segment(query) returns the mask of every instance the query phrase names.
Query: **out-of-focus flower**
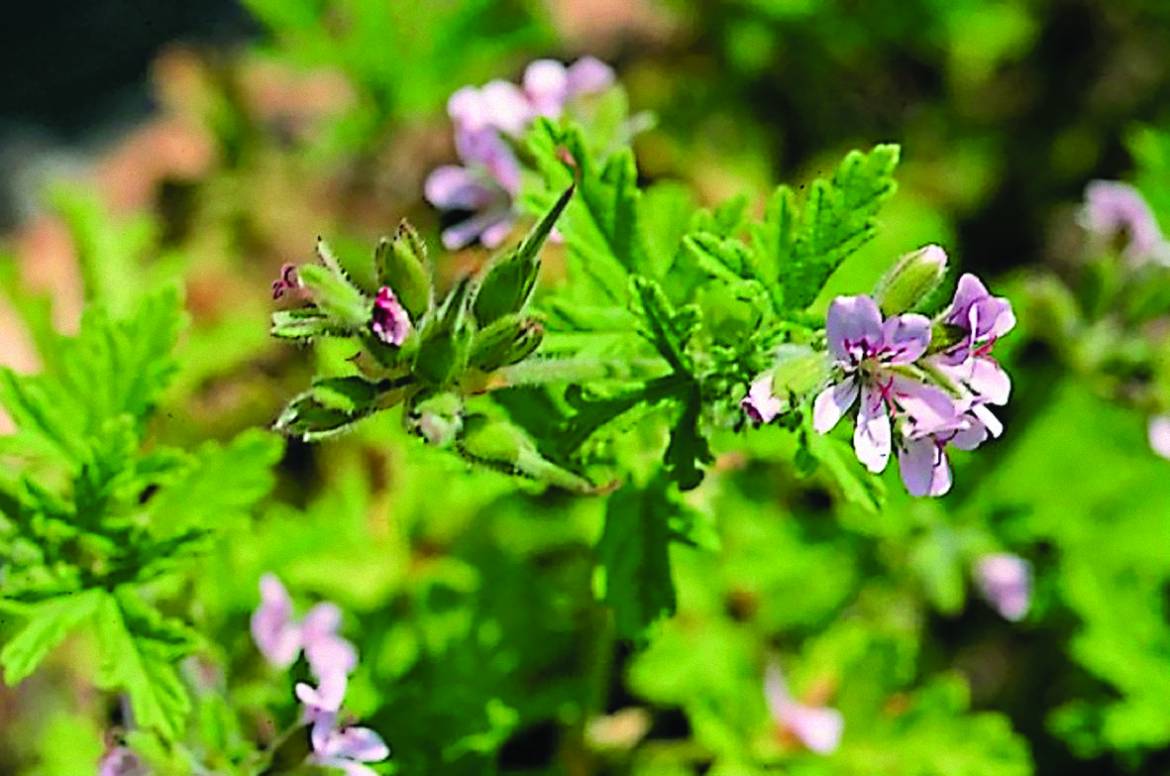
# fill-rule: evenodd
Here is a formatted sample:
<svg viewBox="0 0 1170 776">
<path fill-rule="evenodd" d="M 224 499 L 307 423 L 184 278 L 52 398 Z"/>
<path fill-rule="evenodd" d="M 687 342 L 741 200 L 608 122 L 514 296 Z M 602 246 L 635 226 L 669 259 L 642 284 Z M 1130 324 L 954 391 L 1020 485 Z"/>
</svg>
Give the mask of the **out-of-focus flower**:
<svg viewBox="0 0 1170 776">
<path fill-rule="evenodd" d="M 1170 459 L 1170 415 L 1159 415 L 1150 419 L 1148 426 L 1148 438 L 1150 446 L 1155 453 L 1164 458 Z"/>
<path fill-rule="evenodd" d="M 1123 235 L 1126 241 L 1123 251 L 1126 258 L 1136 263 L 1154 260 L 1163 263 L 1170 263 L 1170 247 L 1165 240 L 1154 215 L 1147 202 L 1137 189 L 1126 183 L 1114 181 L 1095 180 L 1086 185 L 1085 202 L 1079 214 L 1079 223 L 1090 233 L 1102 240 L 1111 240 Z"/>
<path fill-rule="evenodd" d="M 752 381 L 747 395 L 740 403 L 741 408 L 745 413 L 754 426 L 769 423 L 779 415 L 783 407 L 781 400 L 774 396 L 772 388 L 773 377 L 770 372 Z"/>
<path fill-rule="evenodd" d="M 258 648 L 270 663 L 277 668 L 288 668 L 303 649 L 314 676 L 321 680 L 340 671 L 343 677 L 356 666 L 357 658 L 355 647 L 336 633 L 340 623 L 340 612 L 335 605 L 325 602 L 312 607 L 301 622 L 292 617 L 292 600 L 276 575 L 266 574 L 260 580 L 261 603 L 252 616 L 251 627 L 253 638 Z"/>
<path fill-rule="evenodd" d="M 341 769 L 349 776 L 376 776 L 376 772 L 363 763 L 384 761 L 389 756 L 390 750 L 378 733 L 368 728 L 356 726 L 336 727 L 336 716 L 331 715 L 320 719 L 313 725 L 310 736 L 313 751 L 308 761 L 316 765 Z"/>
<path fill-rule="evenodd" d="M 813 411 L 814 429 L 821 435 L 831 430 L 861 396 L 853 440 L 856 456 L 873 473 L 885 470 L 892 448 L 892 416 L 911 425 L 921 435 L 953 425 L 957 411 L 953 399 L 939 389 L 897 371 L 895 367 L 911 365 L 927 351 L 931 337 L 931 322 L 923 315 L 905 314 L 884 319 L 872 298 L 863 296 L 840 296 L 829 307 L 826 330 L 829 349 L 840 377 L 816 397 Z"/>
<path fill-rule="evenodd" d="M 124 746 L 115 746 L 105 753 L 98 765 L 97 776 L 149 776 L 149 771 L 139 757 L 128 748 Z"/>
<path fill-rule="evenodd" d="M 315 688 L 304 682 L 297 683 L 294 689 L 296 696 L 305 707 L 305 716 L 307 721 L 315 721 L 323 714 L 334 714 L 340 710 L 348 685 L 348 671 L 337 670 L 335 666 L 333 670 L 325 671 L 318 677 L 318 684 Z"/>
<path fill-rule="evenodd" d="M 766 669 L 764 689 L 765 698 L 771 715 L 779 727 L 793 735 L 810 750 L 820 754 L 830 754 L 838 748 L 843 731 L 844 719 L 837 709 L 804 705 L 791 698 L 779 667 L 773 664 Z"/>
<path fill-rule="evenodd" d="M 412 324 L 408 313 L 398 300 L 392 289 L 383 285 L 378 292 L 375 299 L 370 324 L 370 328 L 381 341 L 400 347 L 412 330 Z"/>
<path fill-rule="evenodd" d="M 568 67 L 553 60 L 538 60 L 527 66 L 522 87 L 497 79 L 480 88 L 468 86 L 457 90 L 448 100 L 448 114 L 454 125 L 456 150 L 462 165 L 442 165 L 429 175 L 424 186 L 424 195 L 430 203 L 441 210 L 470 212 L 465 220 L 444 230 L 442 234 L 443 245 L 452 250 L 466 246 L 477 239 L 486 247 L 495 248 L 507 238 L 515 220 L 514 201 L 520 189 L 520 167 L 509 141 L 520 137 L 537 116 L 559 117 L 572 101 L 584 95 L 605 90 L 613 83 L 613 70 L 593 57 L 584 57 Z"/>
<path fill-rule="evenodd" d="M 1004 618 L 1014 622 L 1020 620 L 1026 615 L 1030 605 L 1031 591 L 1031 568 L 1029 563 L 1019 556 L 1008 553 L 994 553 L 979 557 L 975 567 L 975 580 L 982 595 Z"/>
</svg>

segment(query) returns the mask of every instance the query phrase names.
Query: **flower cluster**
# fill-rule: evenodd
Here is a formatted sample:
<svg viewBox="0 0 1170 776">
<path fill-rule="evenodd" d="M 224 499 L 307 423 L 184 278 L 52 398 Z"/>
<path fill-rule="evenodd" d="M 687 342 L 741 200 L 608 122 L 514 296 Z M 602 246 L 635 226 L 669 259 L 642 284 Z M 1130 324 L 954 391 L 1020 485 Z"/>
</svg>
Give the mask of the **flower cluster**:
<svg viewBox="0 0 1170 776">
<path fill-rule="evenodd" d="M 361 763 L 382 761 L 389 756 L 389 749 L 374 730 L 340 723 L 339 717 L 350 674 L 357 664 L 357 654 L 354 646 L 337 633 L 341 620 L 340 610 L 332 603 L 318 603 L 299 621 L 294 618 L 291 598 L 279 580 L 271 574 L 265 574 L 260 581 L 261 602 L 251 620 L 252 635 L 259 650 L 272 665 L 281 669 L 290 667 L 302 652 L 317 683 L 317 687 L 301 682 L 295 686 L 296 696 L 304 706 L 304 721 L 311 726 L 310 737 L 312 749 L 309 759 L 311 764 L 342 769 L 350 776 L 373 776 L 374 771 Z"/>
<path fill-rule="evenodd" d="M 464 87 L 453 94 L 448 101 L 448 113 L 454 125 L 456 150 L 463 165 L 445 165 L 434 170 L 427 179 L 424 192 L 428 201 L 441 210 L 471 212 L 470 217 L 444 231 L 441 238 L 448 249 L 459 249 L 478 239 L 488 248 L 494 248 L 503 242 L 511 231 L 515 216 L 513 204 L 519 192 L 521 171 L 511 144 L 539 117 L 559 118 L 570 103 L 579 97 L 604 91 L 613 83 L 614 75 L 611 67 L 592 57 L 583 57 L 568 67 L 554 60 L 537 60 L 526 67 L 521 86 L 497 79 L 480 88 Z"/>
<path fill-rule="evenodd" d="M 772 663 L 766 670 L 764 689 L 765 700 L 775 723 L 781 731 L 794 737 L 810 750 L 819 754 L 829 754 L 838 748 L 844 726 L 842 714 L 836 709 L 802 704 L 791 697 L 780 669 Z"/>
<path fill-rule="evenodd" d="M 903 482 L 914 496 L 942 496 L 952 485 L 947 446 L 969 451 L 1002 432 L 1002 425 L 987 405 L 1005 405 L 1010 395 L 1010 378 L 990 354 L 995 341 L 1014 327 L 1015 318 L 1008 300 L 992 296 L 977 277 L 965 273 L 959 280 L 953 301 L 934 321 L 920 314 L 905 313 L 884 317 L 878 303 L 870 295 L 840 296 L 830 304 L 825 331 L 831 366 L 830 383 L 817 394 L 813 403 L 813 428 L 825 435 L 857 404 L 853 446 L 858 459 L 873 473 L 883 472 L 895 450 Z M 773 393 L 771 374 L 755 380 L 741 406 L 755 423 L 772 421 L 783 409 Z M 919 263 L 938 268 L 941 249 L 933 246 L 911 255 Z M 898 271 L 915 272 L 912 263 Z M 935 332 L 946 334 L 940 341 L 934 341 Z"/>
</svg>

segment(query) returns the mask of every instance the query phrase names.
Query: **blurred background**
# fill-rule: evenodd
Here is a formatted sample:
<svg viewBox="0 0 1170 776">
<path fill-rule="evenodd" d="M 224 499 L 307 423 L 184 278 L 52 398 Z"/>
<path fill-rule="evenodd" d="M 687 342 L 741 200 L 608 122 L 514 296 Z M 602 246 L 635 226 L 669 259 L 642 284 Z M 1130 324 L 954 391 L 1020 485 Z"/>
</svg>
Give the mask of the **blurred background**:
<svg viewBox="0 0 1170 776">
<path fill-rule="evenodd" d="M 109 296 L 163 278 L 181 278 L 192 323 L 158 436 L 182 445 L 269 424 L 311 372 L 303 353 L 268 339 L 269 287 L 283 263 L 308 259 L 320 234 L 344 250 L 363 250 L 407 216 L 437 248 L 442 217 L 421 198 L 425 175 L 455 157 L 445 100 L 459 86 L 519 77 L 529 60 L 594 55 L 613 65 L 633 107 L 656 118 L 634 143 L 643 179 L 682 181 L 707 205 L 744 193 L 757 213 L 777 182 L 798 184 L 829 171 L 847 149 L 900 142 L 899 192 L 883 212 L 883 234 L 833 280 L 835 290 L 867 288 L 899 252 L 933 241 L 1023 307 L 1030 277 L 1066 274 L 1081 245 L 1075 213 L 1090 179 L 1132 179 L 1142 158 L 1170 166 L 1169 4 L 1161 0 L 250 0 L 45 2 L 22 6 L 22 21 L 0 26 L 0 361 L 24 371 L 38 367 L 36 322 L 74 332 L 87 294 Z M 1032 332 L 1026 310 L 1011 354 L 1017 385 L 1006 439 L 956 478 L 971 484 L 941 502 L 914 502 L 895 491 L 881 516 L 858 516 L 814 485 L 798 482 L 763 441 L 750 462 L 724 457 L 722 485 L 707 498 L 727 521 L 720 555 L 681 549 L 676 564 L 681 614 L 649 651 L 578 644 L 577 634 L 604 627 L 588 592 L 596 510 L 553 494 L 535 495 L 411 445 L 391 422 L 321 448 L 289 442 L 277 503 L 252 537 L 217 562 L 249 583 L 230 590 L 201 589 L 225 634 L 244 623 L 259 572 L 281 563 L 287 581 L 363 614 L 362 652 L 374 656 L 363 709 L 389 739 L 400 773 L 1039 774 L 1170 773 L 1170 628 L 1166 623 L 1170 505 L 1166 465 L 1148 452 L 1143 414 L 1089 389 L 1049 340 Z M 764 647 L 801 656 L 795 681 L 813 697 L 832 698 L 872 737 L 830 761 L 727 755 L 759 748 L 739 739 L 762 724 L 755 656 Z M 64 661 L 47 686 L 0 694 L 0 773 L 81 773 L 45 750 L 97 746 L 109 721 L 97 706 L 78 706 Z M 1037 565 L 1036 616 L 1017 627 L 966 601 L 967 547 L 1010 545 Z M 487 254 L 471 246 L 439 264 L 447 278 L 477 265 Z M 455 474 L 467 480 L 439 510 L 425 495 Z M 573 704 L 592 692 L 592 718 Z"/>
</svg>

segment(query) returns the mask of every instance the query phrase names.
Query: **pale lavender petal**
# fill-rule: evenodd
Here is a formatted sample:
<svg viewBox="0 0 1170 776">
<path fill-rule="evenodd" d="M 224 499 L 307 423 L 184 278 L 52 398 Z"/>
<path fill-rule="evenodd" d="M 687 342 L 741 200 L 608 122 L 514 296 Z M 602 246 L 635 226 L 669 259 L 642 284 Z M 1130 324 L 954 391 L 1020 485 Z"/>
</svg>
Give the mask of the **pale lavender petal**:
<svg viewBox="0 0 1170 776">
<path fill-rule="evenodd" d="M 342 617 L 341 609 L 331 602 L 323 602 L 315 605 L 307 612 L 302 621 L 302 626 L 305 642 L 308 643 L 334 635 L 340 626 Z"/>
<path fill-rule="evenodd" d="M 783 408 L 783 402 L 772 394 L 772 375 L 768 373 L 758 378 L 751 383 L 748 393 L 740 402 L 740 407 L 754 425 L 768 424 L 779 415 Z"/>
<path fill-rule="evenodd" d="M 492 191 L 487 188 L 466 168 L 453 165 L 444 165 L 431 172 L 424 183 L 424 196 L 433 206 L 446 210 L 478 210 L 491 202 L 495 196 Z"/>
<path fill-rule="evenodd" d="M 481 213 L 444 230 L 441 235 L 444 246 L 449 250 L 457 250 L 473 242 L 482 235 L 484 231 L 500 223 L 507 223 L 510 229 L 513 217 L 509 210 L 494 210 L 485 213 Z"/>
<path fill-rule="evenodd" d="M 952 302 L 945 315 L 944 319 L 946 323 L 967 329 L 972 306 L 980 301 L 990 297 L 988 290 L 979 278 L 970 273 L 964 273 L 959 279 Z"/>
<path fill-rule="evenodd" d="M 315 677 L 320 678 L 340 673 L 345 676 L 352 671 L 357 663 L 357 653 L 355 648 L 348 640 L 332 634 L 326 634 L 311 640 L 306 638 L 305 656 Z"/>
<path fill-rule="evenodd" d="M 1007 403 L 1010 396 L 1011 382 L 1009 375 L 995 360 L 989 357 L 973 357 L 967 369 L 966 384 L 979 399 L 995 405 L 1003 405 Z"/>
<path fill-rule="evenodd" d="M 569 80 L 567 70 L 562 63 L 548 58 L 532 62 L 526 69 L 523 80 L 524 91 L 530 102 L 534 111 L 538 115 L 554 118 L 559 117 L 569 96 Z"/>
<path fill-rule="evenodd" d="M 958 449 L 968 451 L 978 448 L 989 436 L 988 428 L 978 419 L 973 416 L 967 416 L 965 425 L 950 436 L 948 442 Z"/>
<path fill-rule="evenodd" d="M 784 724 L 808 749 L 819 754 L 829 754 L 838 748 L 843 731 L 844 723 L 843 716 L 835 709 L 820 707 L 813 707 L 792 703 L 787 706 L 784 713 Z"/>
<path fill-rule="evenodd" d="M 495 80 L 482 87 L 481 94 L 483 102 L 486 107 L 487 120 L 490 125 L 507 134 L 518 135 L 522 133 L 532 119 L 531 107 L 522 90 L 514 84 L 506 81 Z"/>
<path fill-rule="evenodd" d="M 363 727 L 349 727 L 339 731 L 334 731 L 327 741 L 325 748 L 320 752 L 326 756 L 341 757 L 366 762 L 376 762 L 386 759 L 390 753 L 389 749 L 379 735 L 371 729 Z"/>
<path fill-rule="evenodd" d="M 449 97 L 447 105 L 448 115 L 459 128 L 477 130 L 488 124 L 487 112 L 480 90 L 470 86 L 466 86 L 459 89 Z"/>
<path fill-rule="evenodd" d="M 905 416 L 911 425 L 915 436 L 958 428 L 960 424 L 961 409 L 952 397 L 939 388 L 899 374 L 890 376 L 888 395 L 896 406 L 899 413 Z"/>
<path fill-rule="evenodd" d="M 348 682 L 347 676 L 340 672 L 326 674 L 318 678 L 318 684 L 316 688 L 302 682 L 295 685 L 295 695 L 311 712 L 335 712 L 339 710 L 344 697 Z"/>
<path fill-rule="evenodd" d="M 460 157 L 474 173 L 482 173 L 481 185 L 490 193 L 489 201 L 505 197 L 514 197 L 519 191 L 521 173 L 519 164 L 512 150 L 493 129 L 473 131 L 456 131 L 456 147 Z M 492 183 L 498 186 L 501 191 L 493 191 Z"/>
<path fill-rule="evenodd" d="M 871 473 L 879 473 L 885 469 L 891 453 L 891 423 L 880 388 L 870 385 L 865 385 L 861 394 L 861 404 L 853 439 L 855 454 Z"/>
<path fill-rule="evenodd" d="M 567 71 L 568 81 L 568 92 L 570 97 L 601 92 L 607 89 L 614 83 L 615 77 L 613 69 L 607 64 L 592 56 L 583 56 L 570 66 Z"/>
<path fill-rule="evenodd" d="M 311 745 L 314 753 L 319 754 L 325 751 L 329 744 L 331 737 L 335 734 L 338 716 L 336 712 L 318 712 L 314 714 L 305 716 L 312 717 L 308 720 L 311 724 L 310 737 Z"/>
<path fill-rule="evenodd" d="M 251 617 L 251 632 L 257 648 L 274 667 L 286 668 L 294 662 L 302 644 L 300 629 L 292 620 L 292 602 L 287 592 L 276 576 L 266 573 L 260 580 L 261 603 Z"/>
<path fill-rule="evenodd" d="M 922 497 L 930 494 L 934 479 L 934 471 L 937 459 L 938 447 L 931 435 L 905 440 L 898 454 L 899 473 L 908 492 L 913 496 Z"/>
<path fill-rule="evenodd" d="M 984 597 L 1006 620 L 1017 621 L 1025 616 L 1030 606 L 1031 590 L 1031 568 L 1029 563 L 1018 556 L 1007 553 L 996 553 L 981 557 L 976 564 L 976 581 Z"/>
<path fill-rule="evenodd" d="M 828 433 L 836 425 L 857 399 L 859 391 L 857 381 L 848 376 L 844 381 L 834 384 L 823 390 L 815 399 L 813 410 L 813 425 L 816 432 L 822 434 Z"/>
<path fill-rule="evenodd" d="M 1150 446 L 1155 453 L 1164 458 L 1170 459 L 1170 415 L 1159 415 L 1150 419 L 1148 427 L 1148 438 Z"/>
<path fill-rule="evenodd" d="M 882 326 L 882 334 L 881 357 L 884 362 L 892 364 L 906 364 L 913 363 L 925 353 L 931 340 L 931 322 L 926 316 L 915 314 L 904 314 L 888 318 Z"/>
<path fill-rule="evenodd" d="M 869 296 L 859 295 L 855 296 L 839 296 L 831 303 L 827 314 L 826 329 L 827 340 L 830 351 L 839 362 L 850 366 L 865 357 L 874 353 L 882 341 L 882 316 L 876 304 Z"/>
<path fill-rule="evenodd" d="M 490 249 L 495 248 L 504 243 L 510 235 L 513 229 L 514 223 L 513 218 L 504 218 L 497 221 L 484 229 L 480 237 L 481 243 L 486 247 Z"/>
</svg>

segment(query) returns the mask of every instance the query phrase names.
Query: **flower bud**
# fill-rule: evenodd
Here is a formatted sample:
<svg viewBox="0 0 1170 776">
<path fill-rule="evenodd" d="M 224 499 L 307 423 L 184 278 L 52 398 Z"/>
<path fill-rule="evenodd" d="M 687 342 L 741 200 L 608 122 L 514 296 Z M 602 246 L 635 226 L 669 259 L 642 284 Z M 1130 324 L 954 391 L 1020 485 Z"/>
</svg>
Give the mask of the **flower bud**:
<svg viewBox="0 0 1170 776">
<path fill-rule="evenodd" d="M 428 444 L 442 448 L 449 446 L 463 429 L 463 404 L 459 395 L 451 392 L 441 392 L 424 396 L 420 399 L 416 399 L 406 416 L 408 430 L 423 438 Z"/>
<path fill-rule="evenodd" d="M 830 364 L 824 353 L 803 345 L 785 344 L 778 348 L 776 365 L 772 374 L 772 393 L 786 402 L 791 397 L 795 396 L 799 399 L 821 388 L 829 375 Z"/>
<path fill-rule="evenodd" d="M 901 257 L 879 282 L 873 296 L 883 313 L 888 316 L 900 314 L 916 307 L 930 294 L 938 288 L 946 274 L 948 260 L 945 251 L 937 245 L 929 245 Z"/>
<path fill-rule="evenodd" d="M 479 332 L 474 339 L 469 360 L 470 365 L 487 372 L 519 362 L 538 348 L 543 338 L 543 327 L 537 319 L 513 314 L 499 319 Z"/>
<path fill-rule="evenodd" d="M 400 225 L 393 240 L 381 238 L 375 251 L 375 264 L 380 284 L 394 289 L 402 305 L 414 320 L 419 320 L 433 305 L 433 288 L 425 244 L 410 224 L 404 220 Z"/>
</svg>

